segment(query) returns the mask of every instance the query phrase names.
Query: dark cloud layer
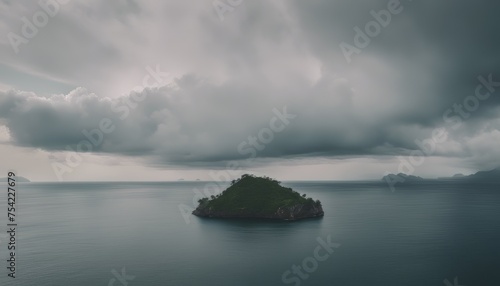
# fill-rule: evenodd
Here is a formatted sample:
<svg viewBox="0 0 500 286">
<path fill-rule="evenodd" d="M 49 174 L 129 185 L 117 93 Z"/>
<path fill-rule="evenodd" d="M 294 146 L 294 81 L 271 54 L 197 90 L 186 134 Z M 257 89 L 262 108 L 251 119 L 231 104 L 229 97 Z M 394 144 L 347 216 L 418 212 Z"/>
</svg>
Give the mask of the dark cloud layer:
<svg viewBox="0 0 500 286">
<path fill-rule="evenodd" d="M 448 140 L 440 145 L 434 155 L 463 158 L 479 168 L 493 166 L 500 158 L 498 146 L 500 122 L 500 91 L 494 92 L 456 128 L 442 119 L 446 111 L 475 93 L 479 76 L 500 81 L 500 24 L 497 20 L 500 4 L 493 1 L 401 1 L 403 12 L 392 16 L 391 22 L 349 63 L 340 49 L 340 43 L 354 44 L 355 26 L 363 28 L 373 17 L 370 12 L 384 10 L 391 1 L 384 0 L 340 1 L 294 1 L 246 1 L 221 22 L 210 6 L 191 1 L 182 4 L 167 0 L 164 4 L 130 1 L 108 4 L 91 1 L 85 4 L 78 2 L 56 17 L 39 38 L 33 40 L 18 57 L 12 58 L 9 43 L 3 43 L 0 59 L 7 65 L 18 66 L 83 86 L 67 95 L 40 96 L 35 93 L 12 91 L 0 93 L 0 119 L 9 129 L 14 144 L 49 150 L 63 150 L 85 139 L 81 131 L 95 129 L 103 118 L 109 118 L 116 127 L 93 151 L 147 157 L 154 163 L 186 165 L 197 164 L 218 165 L 221 161 L 246 158 L 238 152 L 238 145 L 268 126 L 275 108 L 281 110 L 284 106 L 297 117 L 257 154 L 263 158 L 325 156 L 401 155 L 419 149 L 414 140 L 430 138 L 434 128 L 443 127 L 449 132 Z M 159 63 L 178 75 L 177 84 L 119 96 L 109 87 L 112 82 L 126 82 L 130 74 L 137 74 L 145 61 Z M 136 97 L 145 98 L 125 116 L 124 107 Z M 14 30 L 19 23 L 9 15 L 4 21 Z M 68 35 L 72 41 L 60 42 Z"/>
</svg>

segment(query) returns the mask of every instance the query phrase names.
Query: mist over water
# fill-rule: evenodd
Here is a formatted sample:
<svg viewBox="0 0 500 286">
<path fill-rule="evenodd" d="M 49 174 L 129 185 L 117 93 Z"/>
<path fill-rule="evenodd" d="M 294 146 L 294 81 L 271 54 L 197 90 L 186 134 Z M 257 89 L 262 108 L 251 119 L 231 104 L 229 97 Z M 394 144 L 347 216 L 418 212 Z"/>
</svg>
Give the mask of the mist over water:
<svg viewBox="0 0 500 286">
<path fill-rule="evenodd" d="M 16 279 L 7 278 L 6 264 L 7 248 L 5 237 L 0 236 L 0 285 L 30 286 L 109 285 L 111 279 L 116 279 L 113 285 L 122 285 L 115 275 L 124 269 L 127 275 L 134 276 L 127 285 L 295 285 L 282 283 L 282 275 L 294 265 L 301 265 L 305 258 L 312 256 L 320 238 L 326 240 L 328 236 L 340 246 L 305 279 L 300 279 L 300 285 L 389 286 L 445 285 L 442 280 L 458 277 L 459 285 L 494 285 L 500 281 L 500 195 L 496 184 L 464 185 L 445 183 L 429 183 L 405 188 L 401 187 L 393 194 L 384 183 L 352 182 L 284 182 L 285 185 L 322 202 L 325 213 L 324 218 L 290 222 L 280 222 L 261 220 L 210 220 L 191 216 L 187 225 L 179 210 L 179 204 L 192 205 L 194 187 L 203 188 L 204 182 L 180 182 L 176 183 L 32 183 L 19 185 L 17 202 L 18 242 Z M 6 211 L 0 218 L 1 233 L 6 234 Z M 0 196 L 0 210 L 5 210 L 7 195 Z"/>
</svg>

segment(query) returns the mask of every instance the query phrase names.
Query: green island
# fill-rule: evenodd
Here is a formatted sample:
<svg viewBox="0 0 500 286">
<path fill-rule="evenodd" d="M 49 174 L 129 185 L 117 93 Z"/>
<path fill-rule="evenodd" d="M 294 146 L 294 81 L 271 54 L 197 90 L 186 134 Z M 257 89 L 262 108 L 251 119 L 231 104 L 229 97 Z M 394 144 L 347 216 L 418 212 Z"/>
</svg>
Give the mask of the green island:
<svg viewBox="0 0 500 286">
<path fill-rule="evenodd" d="M 199 205 L 193 212 L 193 214 L 200 217 L 219 218 L 259 218 L 283 220 L 297 220 L 307 218 L 322 217 L 324 214 L 320 200 L 315 201 L 311 198 L 308 198 L 289 188 L 281 186 L 279 181 L 266 177 L 258 177 L 246 174 L 240 178 L 232 181 L 230 186 L 221 193 L 210 198 L 204 198 L 199 200 Z"/>
</svg>

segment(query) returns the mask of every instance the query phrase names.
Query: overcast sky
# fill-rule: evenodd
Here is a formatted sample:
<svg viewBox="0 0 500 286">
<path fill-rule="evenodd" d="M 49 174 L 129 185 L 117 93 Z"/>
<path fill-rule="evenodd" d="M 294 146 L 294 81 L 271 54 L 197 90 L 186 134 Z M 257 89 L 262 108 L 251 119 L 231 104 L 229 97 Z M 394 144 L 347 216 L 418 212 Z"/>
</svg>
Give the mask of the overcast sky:
<svg viewBox="0 0 500 286">
<path fill-rule="evenodd" d="M 318 179 L 331 180 L 379 179 L 387 172 L 397 173 L 401 170 L 425 177 L 436 177 L 491 169 L 500 166 L 500 23 L 498 19 L 500 4 L 493 1 L 396 0 L 264 1 L 255 0 L 79 1 L 28 1 L 0 0 L 0 177 L 10 169 L 33 180 L 43 181 L 212 179 L 216 174 L 235 167 L 284 180 Z"/>
</svg>

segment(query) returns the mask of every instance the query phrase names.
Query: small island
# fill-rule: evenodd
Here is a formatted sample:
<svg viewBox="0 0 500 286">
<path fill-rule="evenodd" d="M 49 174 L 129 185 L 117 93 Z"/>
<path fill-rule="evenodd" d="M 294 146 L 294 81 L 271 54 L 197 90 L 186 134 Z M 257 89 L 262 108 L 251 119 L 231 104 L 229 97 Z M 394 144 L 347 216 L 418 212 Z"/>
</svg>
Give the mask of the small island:
<svg viewBox="0 0 500 286">
<path fill-rule="evenodd" d="M 382 181 L 391 182 L 389 181 L 402 182 L 421 182 L 425 180 L 422 177 L 404 174 L 405 173 L 400 173 L 398 174 L 389 174 L 383 177 L 382 180 Z"/>
<path fill-rule="evenodd" d="M 240 178 L 231 182 L 231 186 L 216 196 L 210 198 L 204 198 L 199 200 L 199 205 L 193 212 L 193 214 L 200 217 L 217 218 L 257 218 L 283 220 L 296 220 L 308 218 L 322 217 L 324 214 L 320 200 L 315 201 L 311 198 L 306 198 L 306 194 L 302 195 L 292 189 L 281 186 L 280 182 L 267 177 L 258 177 L 246 174 Z"/>
</svg>

